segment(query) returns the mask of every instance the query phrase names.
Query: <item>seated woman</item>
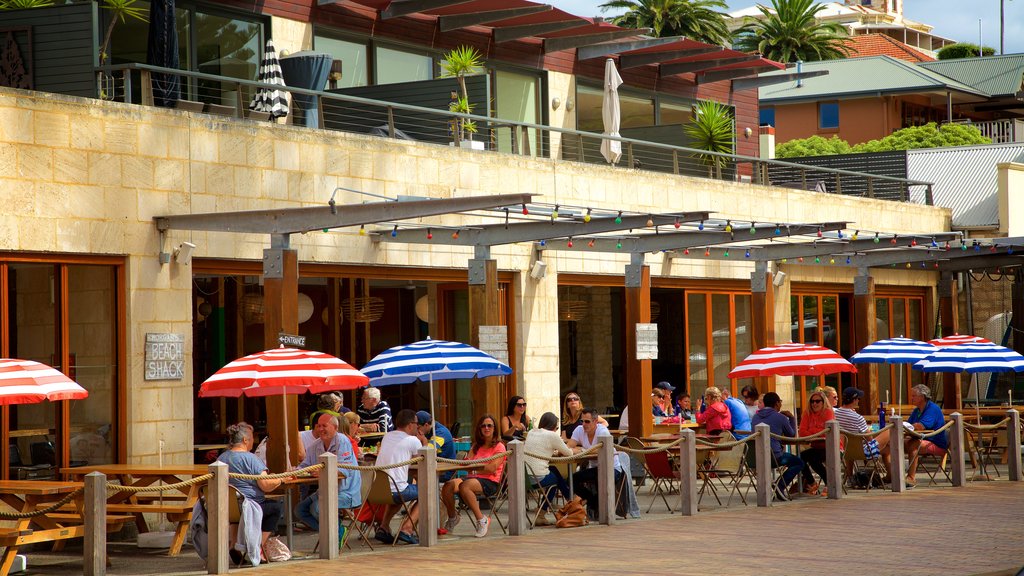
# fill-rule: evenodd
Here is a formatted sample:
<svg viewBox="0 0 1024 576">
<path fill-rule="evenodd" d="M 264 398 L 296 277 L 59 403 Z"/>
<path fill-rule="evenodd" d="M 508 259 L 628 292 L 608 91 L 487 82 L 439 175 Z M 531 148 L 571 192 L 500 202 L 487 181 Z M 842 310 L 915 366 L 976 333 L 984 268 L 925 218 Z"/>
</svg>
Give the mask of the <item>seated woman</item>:
<svg viewBox="0 0 1024 576">
<path fill-rule="evenodd" d="M 242 422 L 228 427 L 229 449 L 219 456 L 218 461 L 223 462 L 228 466 L 229 473 L 256 475 L 268 475 L 267 466 L 251 452 L 254 441 L 252 425 Z M 282 506 L 279 501 L 266 499 L 264 494 L 279 488 L 284 482 L 280 479 L 267 479 L 251 480 L 231 478 L 228 482 L 246 498 L 258 504 L 263 512 L 261 527 L 261 547 L 275 530 L 282 513 Z"/>
<path fill-rule="evenodd" d="M 582 425 L 584 405 L 579 394 L 575 392 L 569 392 L 565 397 L 563 403 L 563 413 L 561 422 L 562 434 L 563 440 L 568 440 L 573 434 L 578 427 Z M 598 423 L 607 426 L 608 424 L 604 418 L 597 416 Z"/>
<path fill-rule="evenodd" d="M 557 431 L 559 422 L 557 416 L 547 411 L 541 416 L 538 426 L 527 434 L 524 447 L 526 468 L 532 482 L 542 488 L 546 488 L 546 497 L 534 525 L 541 526 L 550 525 L 551 521 L 546 517 L 546 513 L 553 498 L 555 489 L 559 490 L 567 502 L 570 498 L 570 490 L 568 485 L 554 466 L 550 465 L 548 461 L 528 455 L 530 454 L 564 456 L 570 456 L 573 452 L 560 437 Z"/>
<path fill-rule="evenodd" d="M 474 472 L 463 478 L 454 478 L 445 483 L 442 489 L 441 499 L 448 516 L 445 527 L 450 534 L 461 519 L 455 505 L 455 494 L 458 493 L 462 502 L 470 509 L 476 521 L 475 537 L 484 537 L 488 531 L 489 519 L 481 513 L 477 496 L 482 494 L 492 498 L 500 488 L 501 475 L 505 464 L 505 458 L 499 458 L 486 463 L 480 471 Z M 474 428 L 472 445 L 466 459 L 471 460 L 484 459 L 506 451 L 505 446 L 499 440 L 496 428 L 497 423 L 493 415 L 485 414 L 479 418 Z"/>
<path fill-rule="evenodd" d="M 723 431 L 731 430 L 732 428 L 730 411 L 723 401 L 722 393 L 717 387 L 711 386 L 706 389 L 704 398 L 706 405 L 696 416 L 698 424 L 705 425 L 708 435 L 716 435 Z"/>
<path fill-rule="evenodd" d="M 527 403 L 523 397 L 517 395 L 510 398 L 505 415 L 501 420 L 501 440 L 508 443 L 514 439 L 524 440 L 526 433 L 529 428 L 530 422 L 529 418 L 526 414 L 526 407 Z"/>
<path fill-rule="evenodd" d="M 362 454 L 359 447 L 360 417 L 354 412 L 350 411 L 342 414 L 339 420 L 339 432 L 347 437 L 352 446 L 356 460 L 362 460 Z"/>
<path fill-rule="evenodd" d="M 824 430 L 828 421 L 834 419 L 834 412 L 828 399 L 827 392 L 819 387 L 808 396 L 808 405 L 805 409 L 798 431 L 798 436 L 810 436 Z M 800 457 L 806 465 L 802 470 L 804 485 L 804 492 L 809 495 L 817 495 L 819 491 L 819 486 L 814 480 L 811 470 L 818 474 L 823 483 L 827 483 L 827 470 L 825 464 L 826 453 L 824 440 L 814 440 L 808 448 L 800 453 Z"/>
</svg>

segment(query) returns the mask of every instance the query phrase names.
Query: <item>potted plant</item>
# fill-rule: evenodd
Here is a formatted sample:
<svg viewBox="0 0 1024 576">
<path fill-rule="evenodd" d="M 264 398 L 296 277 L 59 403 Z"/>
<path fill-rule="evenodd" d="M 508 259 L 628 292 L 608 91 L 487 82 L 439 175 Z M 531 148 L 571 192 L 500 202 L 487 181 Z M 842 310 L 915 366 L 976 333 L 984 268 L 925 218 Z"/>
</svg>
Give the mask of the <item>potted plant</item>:
<svg viewBox="0 0 1024 576">
<path fill-rule="evenodd" d="M 442 77 L 455 77 L 458 84 L 458 91 L 452 93 L 452 99 L 449 105 L 449 110 L 456 113 L 465 114 L 471 114 L 475 105 L 469 102 L 468 93 L 464 76 L 476 74 L 482 70 L 482 55 L 472 46 L 460 46 L 451 50 L 445 55 L 441 66 L 442 70 Z M 460 146 L 484 150 L 483 142 L 473 142 L 472 135 L 477 132 L 477 126 L 472 120 L 461 118 L 452 118 L 451 129 L 453 140 Z M 464 140 L 469 143 L 463 145 Z"/>
<path fill-rule="evenodd" d="M 733 152 L 734 132 L 734 124 L 732 110 L 726 105 L 713 101 L 700 101 L 694 108 L 694 119 L 682 129 L 693 141 L 690 147 L 710 152 L 729 154 Z M 708 167 L 709 177 L 716 177 L 721 178 L 723 168 L 728 162 L 727 158 L 711 154 L 700 154 L 696 157 Z"/>
</svg>

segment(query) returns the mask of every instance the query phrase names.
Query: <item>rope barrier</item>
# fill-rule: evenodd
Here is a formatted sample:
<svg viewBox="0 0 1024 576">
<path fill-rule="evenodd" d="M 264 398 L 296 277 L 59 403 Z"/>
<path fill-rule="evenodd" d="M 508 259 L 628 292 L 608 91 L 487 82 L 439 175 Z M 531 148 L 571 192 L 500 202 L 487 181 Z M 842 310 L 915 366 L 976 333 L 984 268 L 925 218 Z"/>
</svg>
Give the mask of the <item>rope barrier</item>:
<svg viewBox="0 0 1024 576">
<path fill-rule="evenodd" d="M 343 464 L 338 464 L 338 469 L 365 471 L 383 471 L 417 464 L 423 460 L 423 456 L 419 456 L 406 461 L 385 465 L 364 466 Z"/>
<path fill-rule="evenodd" d="M 753 441 L 759 433 L 759 431 L 754 431 L 753 433 L 743 439 L 726 442 L 721 442 L 717 443 L 699 439 L 696 440 L 698 446 L 702 446 L 725 449 L 734 447 L 738 445 Z"/>
<path fill-rule="evenodd" d="M 883 432 L 888 431 L 892 429 L 893 425 L 890 423 L 885 426 L 874 432 L 870 431 L 863 433 L 852 432 L 844 430 L 841 431 L 841 433 L 850 437 L 855 437 L 873 439 L 880 435 Z"/>
<path fill-rule="evenodd" d="M 933 431 L 922 433 L 913 430 L 905 429 L 905 432 L 908 436 L 920 439 L 926 439 L 937 435 L 944 432 L 948 429 L 953 426 L 954 422 L 950 420 L 941 427 Z"/>
<path fill-rule="evenodd" d="M 196 484 L 203 483 L 213 477 L 213 473 L 207 473 L 190 479 L 173 484 L 156 485 L 146 486 L 135 486 L 106 483 L 106 489 L 108 493 L 113 492 L 122 492 L 135 494 L 149 492 L 160 492 L 177 490 L 181 490 Z"/>
<path fill-rule="evenodd" d="M 263 474 L 259 475 L 235 473 L 228 473 L 229 478 L 248 480 L 259 480 L 282 479 L 304 475 L 323 469 L 324 465 L 318 463 L 305 468 L 290 471 L 276 474 Z"/>
<path fill-rule="evenodd" d="M 1006 428 L 1011 418 L 1007 417 L 1002 420 L 994 424 L 986 425 L 979 425 L 964 423 L 965 429 L 981 431 L 989 431 Z"/>
<path fill-rule="evenodd" d="M 444 463 L 461 465 L 470 466 L 478 464 L 483 464 L 503 458 L 507 458 L 511 452 L 505 450 L 504 452 L 498 453 L 486 458 L 471 460 L 463 460 L 443 458 L 437 458 L 438 463 Z"/>
<path fill-rule="evenodd" d="M 62 507 L 73 500 L 84 492 L 84 488 L 79 488 L 69 494 L 60 500 L 46 507 L 29 512 L 0 512 L 0 519 L 9 520 L 22 519 L 31 518 L 48 514 Z"/>
<path fill-rule="evenodd" d="M 547 461 L 550 463 L 556 463 L 569 462 L 586 459 L 590 455 L 596 452 L 596 451 L 601 445 L 600 441 L 599 443 L 593 445 L 588 449 L 582 452 L 568 456 L 557 457 L 548 455 L 549 456 L 540 455 L 528 452 L 524 452 L 525 455 Z M 459 462 L 466 462 L 464 461 L 456 461 Z"/>
<path fill-rule="evenodd" d="M 618 449 L 623 452 L 630 454 L 636 454 L 640 455 L 657 453 L 658 452 L 670 450 L 678 446 L 683 442 L 684 438 L 681 437 L 668 444 L 662 444 L 656 447 L 644 449 L 632 448 L 621 444 Z"/>
<path fill-rule="evenodd" d="M 773 439 L 780 440 L 784 440 L 790 443 L 808 443 L 814 440 L 824 438 L 827 434 L 827 428 L 809 436 L 799 437 L 800 436 L 794 437 L 778 435 L 773 433 L 769 435 Z"/>
</svg>

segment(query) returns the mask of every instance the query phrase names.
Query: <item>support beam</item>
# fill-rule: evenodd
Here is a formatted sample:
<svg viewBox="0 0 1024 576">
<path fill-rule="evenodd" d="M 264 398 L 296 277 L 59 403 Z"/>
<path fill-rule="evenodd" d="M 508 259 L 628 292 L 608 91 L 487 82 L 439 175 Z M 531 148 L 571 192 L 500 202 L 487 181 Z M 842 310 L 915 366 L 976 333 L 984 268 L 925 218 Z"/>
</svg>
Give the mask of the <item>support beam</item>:
<svg viewBox="0 0 1024 576">
<path fill-rule="evenodd" d="M 470 345 L 480 348 L 480 326 L 494 326 L 500 324 L 497 272 L 497 261 L 493 259 L 473 258 L 469 264 L 470 270 L 468 291 L 469 305 Z M 474 383 L 472 387 L 473 411 L 473 421 L 487 413 L 498 415 L 502 413 L 500 384 L 498 377 L 490 377 Z"/>
<path fill-rule="evenodd" d="M 685 73 L 693 73 L 716 68 L 727 65 L 754 61 L 762 58 L 758 55 L 746 55 L 742 56 L 737 56 L 676 63 L 664 63 L 659 66 L 659 77 L 663 78 Z"/>
<path fill-rule="evenodd" d="M 749 260 L 760 261 L 782 261 L 800 258 L 809 258 L 835 255 L 840 263 L 845 263 L 846 255 L 850 256 L 852 266 L 855 253 L 882 250 L 893 250 L 890 240 L 891 235 L 882 238 L 877 244 L 873 238 L 867 239 L 850 240 L 848 236 L 842 239 L 832 237 L 795 242 L 776 242 L 768 244 L 739 244 L 729 247 L 730 256 L 725 255 L 725 248 L 710 248 L 710 255 L 704 256 L 703 251 L 698 254 L 681 254 L 677 251 L 672 253 L 672 257 L 706 258 L 717 259 L 737 258 L 737 254 L 745 258 L 746 250 L 750 252 Z M 937 243 L 960 238 L 959 233 L 938 233 L 931 235 L 900 236 L 901 242 L 916 240 L 918 244 L 929 245 L 933 240 Z M 737 239 L 743 239 L 741 233 Z"/>
<path fill-rule="evenodd" d="M 610 42 L 582 47 L 577 50 L 576 57 L 577 61 L 581 61 L 613 55 L 620 55 L 620 69 L 621 67 L 621 58 L 626 56 L 628 52 L 661 45 L 682 40 L 681 36 L 673 37 L 647 38 L 630 40 L 618 42 Z"/>
<path fill-rule="evenodd" d="M 675 60 L 724 51 L 723 46 L 712 46 L 708 45 L 699 47 L 674 50 L 650 52 L 645 52 L 637 54 L 624 54 L 620 55 L 619 64 L 620 70 L 654 64 L 671 60 Z"/>
<path fill-rule="evenodd" d="M 392 0 L 385 9 L 381 11 L 381 19 L 386 20 L 408 15 L 471 2 L 472 0 Z"/>
<path fill-rule="evenodd" d="M 298 334 L 297 306 L 298 284 L 298 264 L 297 251 L 290 248 L 289 235 L 273 235 L 270 249 L 264 250 L 264 349 L 278 348 L 279 333 Z M 288 470 L 288 463 L 285 448 L 285 437 L 290 445 L 290 465 L 299 465 L 299 447 L 297 400 L 297 395 L 266 396 L 267 431 L 270 437 L 267 450 L 267 465 L 272 470 Z"/>
<path fill-rule="evenodd" d="M 858 275 L 854 279 L 854 319 L 853 328 L 854 350 L 861 350 L 878 339 L 877 329 L 875 291 L 874 280 L 865 268 L 861 268 Z M 867 402 L 860 404 L 861 414 L 870 414 L 877 406 L 882 395 L 877 385 L 878 366 L 873 363 L 858 365 L 855 380 L 857 388 L 864 392 Z"/>
<path fill-rule="evenodd" d="M 570 20 L 499 27 L 495 27 L 492 32 L 494 43 L 499 44 L 517 40 L 536 36 L 542 34 L 555 32 L 589 25 L 589 22 L 583 19 L 575 18 Z"/>
<path fill-rule="evenodd" d="M 621 29 L 615 28 L 608 31 L 581 35 L 552 38 L 545 38 L 543 41 L 543 52 L 546 54 L 576 48 L 598 44 L 609 41 L 638 36 L 649 33 L 652 30 L 648 28 L 632 29 Z"/>
<path fill-rule="evenodd" d="M 767 263 L 762 261 L 755 264 L 755 271 L 751 273 L 751 303 L 750 320 L 751 350 L 757 350 L 774 344 L 774 286 L 772 282 L 772 275 L 767 269 Z M 754 385 L 761 391 L 768 391 L 771 377 L 760 377 L 754 379 Z"/>
<path fill-rule="evenodd" d="M 446 32 L 471 26 L 489 23 L 552 10 L 552 5 L 539 4 L 537 5 L 488 11 L 464 13 L 453 15 L 439 16 L 439 27 L 442 32 Z"/>
<path fill-rule="evenodd" d="M 939 315 L 941 326 L 940 336 L 949 336 L 959 332 L 958 315 L 957 283 L 953 273 L 940 273 L 940 278 L 937 288 L 939 300 Z M 942 373 L 943 393 L 943 408 L 962 410 L 962 395 L 958 374 L 948 373 Z"/>
<path fill-rule="evenodd" d="M 279 234 L 288 234 L 401 220 L 517 205 L 531 202 L 532 194 L 506 194 L 501 195 L 371 203 L 340 206 L 320 206 L 285 209 L 161 216 L 155 218 L 159 230 L 181 230 Z"/>
<path fill-rule="evenodd" d="M 651 360 L 637 360 L 637 341 L 636 324 L 650 322 L 650 268 L 644 264 L 642 254 L 634 254 L 631 263 L 626 270 L 625 305 L 625 352 L 626 394 L 631 435 L 642 437 L 650 436 L 653 432 L 651 389 Z"/>
<path fill-rule="evenodd" d="M 698 73 L 695 79 L 696 84 L 700 85 L 710 83 L 743 78 L 755 75 L 766 70 L 776 69 L 772 65 L 765 63 L 755 63 L 749 66 L 740 67 L 721 70 L 711 70 L 704 72 Z"/>
<path fill-rule="evenodd" d="M 754 78 L 735 79 L 732 84 L 734 91 L 753 89 L 765 86 L 822 76 L 830 74 L 828 70 L 813 71 L 796 73 L 776 74 Z"/>
<path fill-rule="evenodd" d="M 939 262 L 939 271 L 954 272 L 972 270 L 980 272 L 984 270 L 992 271 L 998 268 L 1010 268 L 1024 265 L 1024 257 L 1019 250 L 1015 250 L 1013 255 L 1008 255 L 1004 253 L 990 253 L 986 248 L 983 253 L 973 256 L 965 256 L 945 261 Z M 969 249 L 968 253 L 974 252 Z"/>
</svg>

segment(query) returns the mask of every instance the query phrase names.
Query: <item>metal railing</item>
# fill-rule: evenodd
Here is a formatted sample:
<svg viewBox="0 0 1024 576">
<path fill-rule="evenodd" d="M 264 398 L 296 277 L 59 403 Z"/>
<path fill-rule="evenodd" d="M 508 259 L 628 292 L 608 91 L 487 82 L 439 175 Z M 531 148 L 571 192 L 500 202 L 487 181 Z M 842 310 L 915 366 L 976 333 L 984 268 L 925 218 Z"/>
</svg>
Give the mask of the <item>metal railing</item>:
<svg viewBox="0 0 1024 576">
<path fill-rule="evenodd" d="M 152 105 L 152 74 L 176 75 L 181 79 L 182 97 L 191 110 L 242 118 L 254 119 L 247 106 L 252 94 L 259 89 L 276 89 L 314 101 L 316 105 L 303 112 L 303 124 L 327 129 L 523 155 L 607 165 L 599 150 L 603 140 L 619 141 L 623 153 L 618 163 L 621 167 L 681 175 L 743 182 L 932 205 L 932 183 L 928 182 L 730 154 L 716 153 L 674 145 L 595 133 L 370 99 L 330 92 L 272 85 L 249 80 L 157 67 L 138 62 L 97 68 L 98 94 L 105 99 Z M 475 122 L 477 135 L 460 134 L 459 119 Z"/>
</svg>

